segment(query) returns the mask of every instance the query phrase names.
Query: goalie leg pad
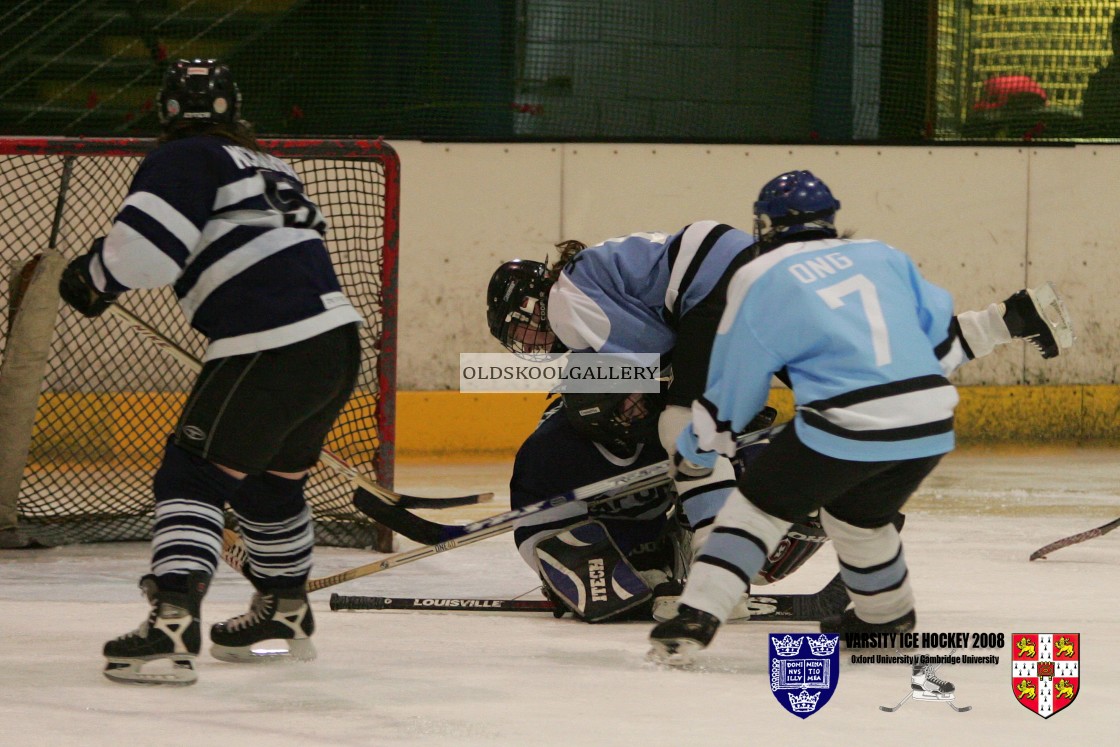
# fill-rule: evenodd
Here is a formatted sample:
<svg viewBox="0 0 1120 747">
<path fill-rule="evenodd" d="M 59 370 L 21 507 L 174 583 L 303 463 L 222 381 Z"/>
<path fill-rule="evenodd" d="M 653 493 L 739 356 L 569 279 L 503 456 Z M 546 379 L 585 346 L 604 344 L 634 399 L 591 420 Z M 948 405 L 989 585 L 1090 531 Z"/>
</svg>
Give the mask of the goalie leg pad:
<svg viewBox="0 0 1120 747">
<path fill-rule="evenodd" d="M 566 606 L 577 616 L 589 622 L 598 622 L 608 620 L 649 601 L 653 590 L 623 555 L 600 522 L 591 520 L 576 525 L 540 541 L 535 549 L 543 580 L 556 599 Z"/>
</svg>

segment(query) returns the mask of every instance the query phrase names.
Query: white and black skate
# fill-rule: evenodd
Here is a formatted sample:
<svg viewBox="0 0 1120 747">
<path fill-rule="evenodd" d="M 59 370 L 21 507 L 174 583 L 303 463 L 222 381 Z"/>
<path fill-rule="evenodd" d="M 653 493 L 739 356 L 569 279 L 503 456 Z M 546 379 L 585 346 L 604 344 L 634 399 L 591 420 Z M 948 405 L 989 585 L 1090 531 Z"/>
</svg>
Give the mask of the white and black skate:
<svg viewBox="0 0 1120 747">
<path fill-rule="evenodd" d="M 893 706 L 879 706 L 880 710 L 887 712 L 894 712 L 898 710 L 909 700 L 932 702 L 946 702 L 954 711 L 963 712 L 971 710 L 971 706 L 958 707 L 954 702 L 955 696 L 955 686 L 951 683 L 937 677 L 936 672 L 940 665 L 920 664 L 914 664 L 912 667 L 911 690 L 900 702 Z"/>
<path fill-rule="evenodd" d="M 314 630 L 314 621 L 305 590 L 301 589 L 259 591 L 254 594 L 249 612 L 212 626 L 210 636 L 212 644 L 210 654 L 219 660 L 238 663 L 286 660 L 309 661 L 317 656 L 310 638 Z"/>
<path fill-rule="evenodd" d="M 720 625 L 719 619 L 709 613 L 681 604 L 678 608 L 676 616 L 655 626 L 650 634 L 651 648 L 647 654 L 647 659 L 655 663 L 678 667 L 688 666 L 693 662 L 697 653 L 709 645 Z"/>
<path fill-rule="evenodd" d="M 1004 302 L 1004 320 L 1012 337 L 1024 339 L 1034 345 L 1045 359 L 1057 357 L 1063 349 L 1070 348 L 1075 340 L 1071 319 L 1064 303 L 1052 283 L 1048 282 L 1033 289 L 1024 289 L 1014 294 Z"/>
<path fill-rule="evenodd" d="M 201 646 L 199 615 L 200 603 L 209 581 L 208 574 L 192 573 L 189 577 L 189 590 L 185 592 L 163 590 L 158 587 L 155 576 L 149 575 L 141 579 L 140 586 L 152 606 L 148 618 L 134 631 L 107 642 L 102 650 L 107 662 L 103 673 L 111 681 L 128 684 L 190 685 L 198 681 L 194 663 Z"/>
<path fill-rule="evenodd" d="M 911 688 L 914 700 L 948 701 L 955 697 L 955 685 L 937 677 L 933 666 L 913 664 Z"/>
</svg>

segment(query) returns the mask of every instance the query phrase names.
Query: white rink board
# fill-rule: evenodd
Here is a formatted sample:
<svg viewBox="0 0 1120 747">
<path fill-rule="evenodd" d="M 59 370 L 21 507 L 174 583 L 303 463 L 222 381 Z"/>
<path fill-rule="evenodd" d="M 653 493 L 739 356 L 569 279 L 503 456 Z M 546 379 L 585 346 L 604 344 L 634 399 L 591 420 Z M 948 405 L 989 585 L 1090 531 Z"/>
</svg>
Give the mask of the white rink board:
<svg viewBox="0 0 1120 747">
<path fill-rule="evenodd" d="M 554 242 L 574 237 L 589 243 L 636 231 L 674 231 L 697 219 L 717 219 L 751 230 L 751 206 L 763 182 L 789 168 L 809 168 L 826 180 L 842 203 L 838 224 L 860 236 L 884 240 L 915 256 L 929 278 L 952 290 L 961 310 L 980 308 L 1020 288 L 1050 279 L 1060 284 L 1082 337 L 1073 355 L 1045 365 L 1019 349 L 999 353 L 959 371 L 954 381 L 964 385 L 1010 385 L 1022 383 L 1085 384 L 1117 383 L 1114 360 L 1120 343 L 1120 297 L 1109 290 L 1120 212 L 1115 207 L 1118 190 L 1108 178 L 1120 164 L 1120 147 L 1098 146 L 1044 148 L 996 147 L 753 146 L 636 144 L 458 144 L 393 141 L 402 158 L 400 379 L 401 389 L 457 389 L 457 353 L 496 351 L 485 327 L 485 288 L 492 272 L 504 259 L 555 257 Z"/>
<path fill-rule="evenodd" d="M 1055 539 L 1102 524 L 1120 513 L 1116 484 L 1117 451 L 1076 451 L 1010 453 L 973 451 L 950 454 L 909 506 L 904 541 L 919 605 L 919 632 L 1072 632 L 1082 635 L 1081 690 L 1070 708 L 1045 721 L 1017 703 L 1010 687 L 1010 648 L 999 649 L 1000 664 L 943 666 L 937 674 L 956 685 L 956 703 L 974 710 L 958 714 L 937 703 L 908 703 L 895 714 L 877 708 L 897 703 L 909 688 L 909 667 L 853 665 L 843 658 L 837 693 L 820 712 L 803 721 L 782 710 L 767 687 L 766 633 L 808 630 L 802 625 L 735 624 L 722 629 L 696 671 L 663 671 L 643 661 L 649 624 L 587 625 L 542 614 L 498 615 L 445 612 L 344 613 L 328 611 L 329 589 L 314 594 L 319 660 L 307 665 L 245 666 L 200 657 L 198 684 L 187 689 L 116 686 L 102 678 L 100 648 L 106 639 L 135 628 L 146 608 L 135 585 L 148 560 L 143 543 L 68 547 L 39 552 L 0 553 L 5 582 L 0 588 L 0 702 L 1 744 L 115 745 L 154 742 L 171 747 L 228 744 L 243 747 L 304 747 L 308 745 L 389 745 L 470 747 L 803 744 L 846 744 L 857 733 L 861 747 L 977 744 L 1012 747 L 1056 743 L 1107 744 L 1120 698 L 1120 661 L 1112 651 L 1116 628 L 1113 590 L 1120 587 L 1120 532 L 1060 551 L 1045 561 L 1027 563 L 1029 552 Z M 432 596 L 512 596 L 534 592 L 535 581 L 506 535 L 338 586 L 339 593 Z M 401 465 L 397 487 L 412 493 L 444 495 L 495 489 L 494 513 L 502 509 L 510 465 L 413 463 Z M 250 591 L 246 582 L 223 569 L 203 607 L 207 623 L 244 611 Z M 795 593 L 813 591 L 835 572 L 835 557 L 828 547 L 775 591 Z M 319 548 L 314 575 L 325 575 L 371 561 L 368 552 Z"/>
</svg>

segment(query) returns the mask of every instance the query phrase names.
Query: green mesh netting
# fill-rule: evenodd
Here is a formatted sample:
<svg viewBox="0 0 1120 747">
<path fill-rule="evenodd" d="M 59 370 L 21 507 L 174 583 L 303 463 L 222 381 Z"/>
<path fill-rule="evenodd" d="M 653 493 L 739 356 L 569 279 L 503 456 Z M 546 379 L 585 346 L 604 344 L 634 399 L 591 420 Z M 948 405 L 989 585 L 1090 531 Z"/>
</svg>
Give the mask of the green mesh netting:
<svg viewBox="0 0 1120 747">
<path fill-rule="evenodd" d="M 0 131 L 6 134 L 154 134 L 152 103 L 167 58 L 218 56 L 230 63 L 246 97 L 245 113 L 264 133 L 429 139 L 508 140 L 553 139 L 768 142 L 917 142 L 983 139 L 1055 139 L 1120 137 L 1120 98 L 1113 93 L 1111 25 L 1119 0 L 806 0 L 795 2 L 724 0 L 401 0 L 370 3 L 287 0 L 14 0 L 0 11 Z"/>
</svg>

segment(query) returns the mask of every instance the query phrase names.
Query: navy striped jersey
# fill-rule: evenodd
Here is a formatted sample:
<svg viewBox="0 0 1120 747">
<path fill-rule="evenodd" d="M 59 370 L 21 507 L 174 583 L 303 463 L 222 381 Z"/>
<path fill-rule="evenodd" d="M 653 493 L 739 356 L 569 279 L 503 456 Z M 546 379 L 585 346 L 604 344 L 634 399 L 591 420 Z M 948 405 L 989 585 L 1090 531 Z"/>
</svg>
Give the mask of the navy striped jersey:
<svg viewBox="0 0 1120 747">
<path fill-rule="evenodd" d="M 734 433 L 743 429 L 767 401 L 772 374 L 786 369 L 795 398 L 797 435 L 805 445 L 827 456 L 854 461 L 888 461 L 925 457 L 950 451 L 954 447 L 953 416 L 959 395 L 945 375 L 966 360 L 954 330 L 951 294 L 925 280 L 907 255 L 879 241 L 832 239 L 782 245 L 741 267 L 730 282 L 726 307 L 714 343 L 705 394 L 693 406 L 693 421 L 677 441 L 682 455 L 700 464 L 714 463 L 713 451 L 734 454 Z"/>
<path fill-rule="evenodd" d="M 285 346 L 362 319 L 342 291 L 323 239 L 327 225 L 316 205 L 305 195 L 303 185 L 292 168 L 281 160 L 216 136 L 198 136 L 169 141 L 153 150 L 138 167 L 127 196 L 99 252 L 95 250 L 89 270 L 97 288 L 112 292 L 172 285 L 190 325 L 210 339 L 206 360 Z"/>
<path fill-rule="evenodd" d="M 710 294 L 730 266 L 755 242 L 751 235 L 715 221 L 695 222 L 674 235 L 659 233 L 637 233 L 608 240 L 579 252 L 565 267 L 550 292 L 548 303 L 549 324 L 562 343 L 572 350 L 611 353 L 668 353 L 676 344 L 676 321 Z"/>
</svg>

